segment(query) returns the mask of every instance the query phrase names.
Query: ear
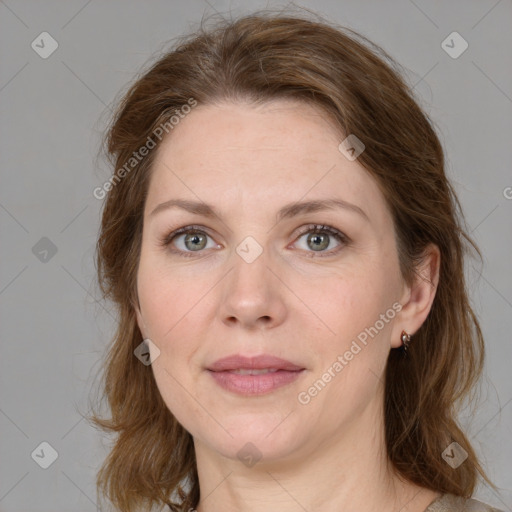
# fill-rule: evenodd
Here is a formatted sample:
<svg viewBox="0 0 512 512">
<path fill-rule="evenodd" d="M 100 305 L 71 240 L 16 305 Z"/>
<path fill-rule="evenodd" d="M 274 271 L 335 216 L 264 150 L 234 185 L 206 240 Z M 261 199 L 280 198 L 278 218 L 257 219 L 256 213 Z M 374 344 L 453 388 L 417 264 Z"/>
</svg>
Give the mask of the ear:
<svg viewBox="0 0 512 512">
<path fill-rule="evenodd" d="M 422 261 L 417 269 L 413 284 L 411 286 L 403 285 L 403 293 L 399 302 L 403 306 L 399 313 L 396 317 L 392 331 L 391 347 L 396 348 L 402 345 L 401 336 L 402 330 L 405 330 L 408 334 L 412 335 L 417 332 L 426 319 L 431 309 L 432 304 L 434 300 L 439 280 L 440 266 L 440 251 L 436 244 L 431 244 L 425 249 Z"/>
</svg>

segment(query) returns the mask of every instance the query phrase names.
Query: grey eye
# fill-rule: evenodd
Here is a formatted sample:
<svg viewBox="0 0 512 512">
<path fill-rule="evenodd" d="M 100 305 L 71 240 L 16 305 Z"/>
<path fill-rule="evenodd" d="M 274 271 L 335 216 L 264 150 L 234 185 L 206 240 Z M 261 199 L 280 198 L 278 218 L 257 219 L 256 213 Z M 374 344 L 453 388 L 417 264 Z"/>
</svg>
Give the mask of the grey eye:
<svg viewBox="0 0 512 512">
<path fill-rule="evenodd" d="M 193 232 L 181 236 L 185 236 L 184 241 L 185 246 L 188 250 L 193 251 L 201 250 L 205 248 L 207 243 L 207 235 L 203 233 L 199 232 Z"/>
<path fill-rule="evenodd" d="M 302 234 L 298 239 L 297 243 L 300 249 L 304 250 L 307 252 L 329 252 L 337 247 L 342 246 L 345 240 L 340 232 L 329 227 L 324 227 L 319 226 L 315 227 L 310 227 L 310 229 Z"/>
<path fill-rule="evenodd" d="M 332 235 L 327 234 L 315 233 L 311 233 L 307 238 L 307 242 L 308 246 L 314 250 L 314 251 L 326 249 L 329 245 L 330 239 Z"/>
</svg>

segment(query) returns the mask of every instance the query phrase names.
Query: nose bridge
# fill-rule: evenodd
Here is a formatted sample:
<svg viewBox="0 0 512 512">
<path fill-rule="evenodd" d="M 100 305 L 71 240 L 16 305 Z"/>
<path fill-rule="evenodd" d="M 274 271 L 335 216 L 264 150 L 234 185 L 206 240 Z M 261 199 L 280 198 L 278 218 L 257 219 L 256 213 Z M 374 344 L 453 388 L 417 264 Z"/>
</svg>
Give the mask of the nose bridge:
<svg viewBox="0 0 512 512">
<path fill-rule="evenodd" d="M 273 276 L 267 267 L 269 264 L 268 252 L 252 237 L 246 237 L 236 248 L 232 256 L 232 263 L 233 269 L 229 281 L 229 291 L 231 296 L 242 301 L 255 304 L 264 300 L 268 291 L 269 279 Z"/>
<path fill-rule="evenodd" d="M 255 326 L 259 323 L 278 323 L 282 321 L 285 310 L 281 287 L 273 272 L 268 268 L 272 265 L 269 259 L 269 253 L 252 237 L 247 237 L 234 249 L 230 266 L 232 270 L 225 279 L 221 310 L 222 320 L 232 323 L 239 322 L 248 327 Z"/>
</svg>

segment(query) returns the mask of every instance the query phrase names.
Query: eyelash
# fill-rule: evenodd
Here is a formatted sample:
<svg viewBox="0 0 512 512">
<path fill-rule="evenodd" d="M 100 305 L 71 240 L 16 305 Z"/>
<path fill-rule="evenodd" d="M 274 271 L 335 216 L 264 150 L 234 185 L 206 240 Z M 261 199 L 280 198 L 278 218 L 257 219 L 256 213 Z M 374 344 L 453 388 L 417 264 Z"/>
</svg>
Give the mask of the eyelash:
<svg viewBox="0 0 512 512">
<path fill-rule="evenodd" d="M 307 226 L 298 234 L 296 239 L 300 238 L 304 235 L 311 232 L 318 233 L 326 233 L 334 237 L 343 245 L 347 245 L 350 241 L 348 237 L 335 228 L 325 225 L 311 224 Z M 160 240 L 160 245 L 168 248 L 176 237 L 182 234 L 187 234 L 193 232 L 199 232 L 209 236 L 206 230 L 202 226 L 194 225 L 188 225 L 173 231 Z M 306 251 L 314 253 L 309 257 L 324 257 L 331 256 L 338 252 L 340 249 L 339 247 L 335 249 L 327 252 L 322 252 Z M 173 253 L 185 257 L 194 257 L 194 251 L 183 251 L 175 249 L 168 249 Z"/>
</svg>

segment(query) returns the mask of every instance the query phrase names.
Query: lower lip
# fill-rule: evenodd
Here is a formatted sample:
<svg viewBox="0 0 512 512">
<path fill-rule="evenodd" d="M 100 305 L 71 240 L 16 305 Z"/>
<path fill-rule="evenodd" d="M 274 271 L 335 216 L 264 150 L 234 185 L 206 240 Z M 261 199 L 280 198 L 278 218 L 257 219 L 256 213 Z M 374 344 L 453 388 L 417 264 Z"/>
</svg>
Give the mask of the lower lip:
<svg viewBox="0 0 512 512">
<path fill-rule="evenodd" d="M 268 393 L 293 382 L 304 372 L 304 370 L 292 371 L 279 370 L 275 372 L 270 372 L 265 374 L 253 375 L 232 373 L 228 371 L 215 372 L 208 370 L 216 382 L 224 389 L 243 395 L 258 395 Z"/>
</svg>

